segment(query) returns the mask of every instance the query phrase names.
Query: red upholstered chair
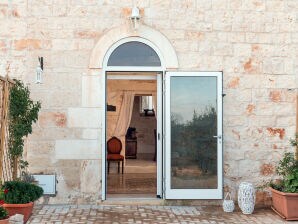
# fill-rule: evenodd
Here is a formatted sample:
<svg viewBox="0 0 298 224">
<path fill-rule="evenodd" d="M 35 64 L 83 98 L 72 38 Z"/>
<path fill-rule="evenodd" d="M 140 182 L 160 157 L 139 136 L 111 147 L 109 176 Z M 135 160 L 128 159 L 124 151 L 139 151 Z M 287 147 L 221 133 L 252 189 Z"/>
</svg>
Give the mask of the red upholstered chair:
<svg viewBox="0 0 298 224">
<path fill-rule="evenodd" d="M 109 139 L 107 143 L 107 149 L 108 155 L 107 153 L 108 168 L 108 172 L 109 174 L 110 166 L 110 162 L 113 161 L 118 163 L 118 173 L 120 173 L 120 162 L 122 162 L 122 175 L 124 171 L 124 156 L 123 156 L 120 154 L 122 149 L 122 145 L 121 141 L 117 138 L 115 137 L 113 137 Z"/>
</svg>

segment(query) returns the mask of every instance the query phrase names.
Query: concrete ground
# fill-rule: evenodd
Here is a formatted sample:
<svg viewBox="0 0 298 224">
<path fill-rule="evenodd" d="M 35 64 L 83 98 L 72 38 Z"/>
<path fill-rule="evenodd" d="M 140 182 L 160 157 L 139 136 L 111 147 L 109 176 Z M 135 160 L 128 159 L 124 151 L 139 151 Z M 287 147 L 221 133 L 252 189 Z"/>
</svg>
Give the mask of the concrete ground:
<svg viewBox="0 0 298 224">
<path fill-rule="evenodd" d="M 227 213 L 223 212 L 221 207 L 217 206 L 138 206 L 120 205 L 122 206 L 110 205 L 46 205 L 42 206 L 37 206 L 34 210 L 33 214 L 28 223 L 38 223 L 43 224 L 48 223 L 52 223 L 56 224 L 61 223 L 114 223 L 112 224 L 121 223 L 238 223 L 264 223 L 273 224 L 286 223 L 293 224 L 298 222 L 286 222 L 278 216 L 270 209 L 256 209 L 252 215 L 244 215 L 238 210 L 232 213 Z"/>
</svg>

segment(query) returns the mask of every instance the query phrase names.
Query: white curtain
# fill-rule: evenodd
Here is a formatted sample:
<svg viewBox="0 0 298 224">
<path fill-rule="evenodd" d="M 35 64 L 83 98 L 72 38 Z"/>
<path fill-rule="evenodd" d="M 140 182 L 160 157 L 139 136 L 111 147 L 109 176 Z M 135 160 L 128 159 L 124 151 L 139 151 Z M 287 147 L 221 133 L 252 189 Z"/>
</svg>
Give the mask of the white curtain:
<svg viewBox="0 0 298 224">
<path fill-rule="evenodd" d="M 155 113 L 155 117 L 157 120 L 157 95 L 154 91 L 152 94 L 152 101 Z"/>
<path fill-rule="evenodd" d="M 131 119 L 133 107 L 134 99 L 134 92 L 130 91 L 123 91 L 123 98 L 122 102 L 119 116 L 117 122 L 114 132 L 114 136 L 120 138 L 126 135 L 127 130 L 129 127 Z"/>
</svg>

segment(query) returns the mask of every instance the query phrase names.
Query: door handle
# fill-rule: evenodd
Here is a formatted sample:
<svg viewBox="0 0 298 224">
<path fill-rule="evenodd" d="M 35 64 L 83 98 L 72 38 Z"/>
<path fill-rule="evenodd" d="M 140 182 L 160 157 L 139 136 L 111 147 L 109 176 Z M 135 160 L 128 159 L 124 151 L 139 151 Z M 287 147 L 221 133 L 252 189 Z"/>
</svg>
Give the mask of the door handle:
<svg viewBox="0 0 298 224">
<path fill-rule="evenodd" d="M 220 135 L 218 136 L 213 136 L 213 138 L 216 138 L 221 139 L 223 137 Z"/>
</svg>

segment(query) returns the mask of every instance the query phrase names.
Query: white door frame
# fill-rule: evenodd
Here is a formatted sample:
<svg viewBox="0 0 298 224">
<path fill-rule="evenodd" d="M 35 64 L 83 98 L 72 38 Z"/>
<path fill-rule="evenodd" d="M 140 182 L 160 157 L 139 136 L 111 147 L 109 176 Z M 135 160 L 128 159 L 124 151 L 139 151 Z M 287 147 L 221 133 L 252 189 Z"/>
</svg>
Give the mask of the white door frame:
<svg viewBox="0 0 298 224">
<path fill-rule="evenodd" d="M 222 72 L 167 72 L 165 79 L 165 131 L 166 138 L 165 139 L 165 146 L 164 150 L 166 155 L 165 156 L 165 199 L 222 199 L 223 193 L 223 164 L 222 141 Z M 170 78 L 180 76 L 191 77 L 191 76 L 204 77 L 216 77 L 217 79 L 217 131 L 217 136 L 212 136 L 217 138 L 217 161 L 218 189 L 171 189 L 171 131 L 170 96 Z"/>
<path fill-rule="evenodd" d="M 157 128 L 156 134 L 157 146 L 157 153 L 156 158 L 157 170 L 156 168 L 157 175 L 156 180 L 157 178 L 157 190 L 156 195 L 161 198 L 163 198 L 163 149 L 162 140 L 163 132 L 162 125 L 163 121 L 162 102 L 162 78 L 163 73 L 161 72 L 157 73 L 156 76 L 148 75 L 107 75 L 108 71 L 106 73 L 106 79 L 113 80 L 157 80 L 156 92 L 157 98 L 157 112 L 156 116 Z M 106 166 L 106 160 L 102 161 L 105 165 L 101 168 L 105 171 L 101 173 L 105 178 L 102 178 L 102 189 L 105 194 L 102 194 L 102 200 L 106 200 Z M 104 145 L 104 158 L 106 157 L 106 144 L 102 144 Z M 104 143 L 106 143 L 106 124 L 105 127 L 105 139 Z M 106 123 L 106 116 L 105 114 L 104 122 Z M 106 114 L 106 109 L 104 113 Z M 106 100 L 106 94 L 105 97 Z"/>
<path fill-rule="evenodd" d="M 156 46 L 146 39 L 138 37 L 129 37 L 120 40 L 111 46 L 108 51 L 107 51 L 103 61 L 103 66 L 101 78 L 102 87 L 101 90 L 101 95 L 104 97 L 101 103 L 101 107 L 103 111 L 101 121 L 102 119 L 101 149 L 101 153 L 102 157 L 101 162 L 102 165 L 101 170 L 102 177 L 101 186 L 101 199 L 106 201 L 106 183 L 107 185 L 106 176 L 107 178 L 106 171 L 106 102 L 106 96 L 107 72 L 117 71 L 120 72 L 128 71 L 131 72 L 155 72 L 164 73 L 165 69 L 164 64 L 164 60 L 163 56 L 160 51 Z M 119 46 L 123 44 L 132 41 L 137 41 L 146 44 L 152 48 L 156 52 L 159 57 L 161 62 L 161 66 L 157 67 L 130 66 L 108 66 L 108 60 L 113 51 Z M 162 120 L 162 115 L 158 116 Z M 158 145 L 162 146 L 162 143 L 158 143 Z M 162 154 L 162 150 L 159 150 L 160 152 Z M 157 155 L 157 158 L 161 156 Z M 162 141 L 162 138 L 159 139 Z M 161 170 L 162 173 L 162 167 Z M 158 174 L 158 169 L 157 172 Z M 161 178 L 162 180 L 162 175 Z"/>
</svg>

